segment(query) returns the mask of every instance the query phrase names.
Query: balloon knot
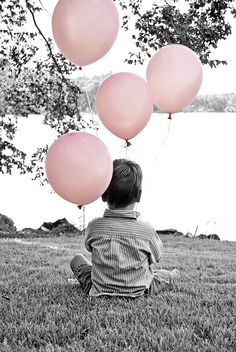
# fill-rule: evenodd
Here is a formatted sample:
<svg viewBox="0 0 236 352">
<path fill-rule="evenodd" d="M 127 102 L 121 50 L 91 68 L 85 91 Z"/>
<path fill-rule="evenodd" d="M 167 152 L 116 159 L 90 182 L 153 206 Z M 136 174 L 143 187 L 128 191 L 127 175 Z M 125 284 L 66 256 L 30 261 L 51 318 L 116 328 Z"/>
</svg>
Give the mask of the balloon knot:
<svg viewBox="0 0 236 352">
<path fill-rule="evenodd" d="M 128 139 L 125 139 L 126 145 L 124 146 L 129 147 L 131 144 Z"/>
<path fill-rule="evenodd" d="M 171 120 L 172 118 L 172 113 L 169 113 L 168 119 Z"/>
<path fill-rule="evenodd" d="M 78 205 L 77 207 L 80 209 L 82 209 L 83 205 Z"/>
</svg>

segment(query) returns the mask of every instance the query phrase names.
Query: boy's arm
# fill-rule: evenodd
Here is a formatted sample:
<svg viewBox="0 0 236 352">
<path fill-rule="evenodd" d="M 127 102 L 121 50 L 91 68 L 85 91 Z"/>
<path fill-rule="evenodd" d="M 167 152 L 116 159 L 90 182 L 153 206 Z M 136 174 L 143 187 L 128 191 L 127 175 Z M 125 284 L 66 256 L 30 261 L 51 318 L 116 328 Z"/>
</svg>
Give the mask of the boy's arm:
<svg viewBox="0 0 236 352">
<path fill-rule="evenodd" d="M 85 230 L 85 245 L 86 249 L 90 252 L 92 252 L 92 249 L 93 235 L 96 228 L 96 219 L 98 218 L 95 218 L 89 222 Z"/>
<path fill-rule="evenodd" d="M 150 242 L 151 250 L 153 257 L 153 261 L 154 263 L 159 261 L 162 255 L 163 249 L 163 244 L 159 236 L 156 231 L 153 233 L 152 240 Z"/>
<path fill-rule="evenodd" d="M 89 239 L 89 233 L 90 235 L 89 229 L 89 225 L 88 225 L 85 230 L 85 247 L 90 253 L 92 250 Z"/>
</svg>

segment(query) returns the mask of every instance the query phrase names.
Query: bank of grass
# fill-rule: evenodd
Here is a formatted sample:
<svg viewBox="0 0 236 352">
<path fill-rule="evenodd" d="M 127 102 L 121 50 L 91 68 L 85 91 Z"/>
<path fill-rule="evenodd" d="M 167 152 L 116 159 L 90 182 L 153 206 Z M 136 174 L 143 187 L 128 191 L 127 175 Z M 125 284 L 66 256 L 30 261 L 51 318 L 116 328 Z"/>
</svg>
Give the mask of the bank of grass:
<svg viewBox="0 0 236 352">
<path fill-rule="evenodd" d="M 153 351 L 200 352 L 236 352 L 236 242 L 226 242 L 166 236 L 162 236 L 165 252 L 159 266 L 167 269 L 178 268 L 183 276 L 177 285 L 169 288 L 161 286 L 158 296 L 134 299 L 108 298 L 88 298 L 83 294 L 78 286 L 69 284 L 68 279 L 71 275 L 68 263 L 77 252 L 82 252 L 90 257 L 84 249 L 82 237 L 74 238 L 61 237 L 48 239 L 25 239 L 21 242 L 17 239 L 0 239 L 0 351 L 7 352 L 15 351 L 20 352 L 34 351 L 59 352 L 70 351 L 107 352 L 126 351 L 149 352 Z"/>
</svg>

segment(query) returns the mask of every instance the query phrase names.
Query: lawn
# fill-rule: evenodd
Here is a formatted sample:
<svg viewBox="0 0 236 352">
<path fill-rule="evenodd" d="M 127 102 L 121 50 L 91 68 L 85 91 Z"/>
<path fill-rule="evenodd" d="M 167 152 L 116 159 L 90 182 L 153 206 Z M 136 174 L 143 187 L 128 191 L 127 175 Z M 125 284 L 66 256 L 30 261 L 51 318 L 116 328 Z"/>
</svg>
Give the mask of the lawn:
<svg viewBox="0 0 236 352">
<path fill-rule="evenodd" d="M 14 351 L 21 352 L 34 351 L 59 352 L 63 351 L 114 352 L 118 351 L 149 352 L 153 351 L 202 352 L 236 352 L 236 242 L 232 242 L 182 238 L 184 237 L 161 236 L 165 251 L 159 267 L 169 269 L 178 268 L 182 275 L 180 281 L 172 287 L 161 286 L 158 296 L 149 296 L 136 299 L 110 298 L 90 298 L 84 295 L 78 285 L 68 284 L 68 278 L 72 277 L 69 267 L 69 260 L 80 251 L 90 258 L 83 245 L 83 237 L 32 238 L 28 239 L 0 239 L 0 351 L 7 352 Z"/>
</svg>

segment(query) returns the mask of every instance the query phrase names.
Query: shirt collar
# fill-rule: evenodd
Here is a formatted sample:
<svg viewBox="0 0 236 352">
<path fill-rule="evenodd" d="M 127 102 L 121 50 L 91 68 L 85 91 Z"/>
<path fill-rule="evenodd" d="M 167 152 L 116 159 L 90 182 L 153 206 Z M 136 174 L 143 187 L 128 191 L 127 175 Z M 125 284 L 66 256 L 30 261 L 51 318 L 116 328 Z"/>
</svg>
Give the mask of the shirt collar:
<svg viewBox="0 0 236 352">
<path fill-rule="evenodd" d="M 132 210 L 114 209 L 116 210 L 106 209 L 105 208 L 104 217 L 114 217 L 118 218 L 118 217 L 122 218 L 126 218 L 137 219 L 139 217 L 140 213 L 136 211 Z"/>
</svg>

